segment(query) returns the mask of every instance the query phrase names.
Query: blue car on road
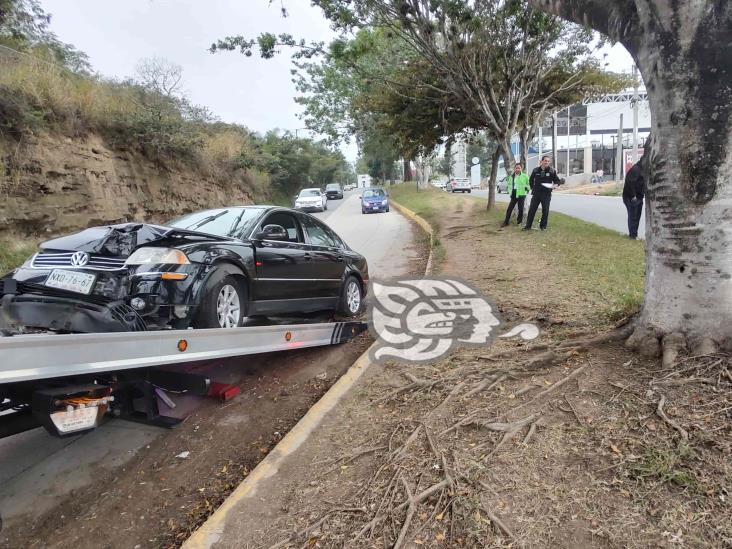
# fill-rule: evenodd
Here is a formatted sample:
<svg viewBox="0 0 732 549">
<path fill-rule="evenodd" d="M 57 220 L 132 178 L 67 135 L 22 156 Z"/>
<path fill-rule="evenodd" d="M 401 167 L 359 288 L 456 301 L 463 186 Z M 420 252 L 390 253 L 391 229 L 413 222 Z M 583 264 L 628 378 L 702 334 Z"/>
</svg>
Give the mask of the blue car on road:
<svg viewBox="0 0 732 549">
<path fill-rule="evenodd" d="M 367 188 L 363 190 L 361 197 L 361 205 L 362 213 L 364 214 L 372 212 L 389 212 L 389 202 L 388 193 L 382 188 L 375 187 L 377 188 Z"/>
</svg>

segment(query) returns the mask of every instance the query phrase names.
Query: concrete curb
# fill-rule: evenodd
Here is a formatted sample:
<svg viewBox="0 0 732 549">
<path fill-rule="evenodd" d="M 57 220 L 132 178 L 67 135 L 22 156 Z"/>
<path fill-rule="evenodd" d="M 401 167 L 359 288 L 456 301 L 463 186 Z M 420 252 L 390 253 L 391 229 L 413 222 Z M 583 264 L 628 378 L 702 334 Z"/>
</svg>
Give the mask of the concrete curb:
<svg viewBox="0 0 732 549">
<path fill-rule="evenodd" d="M 433 257 L 434 235 L 432 227 L 428 222 L 413 211 L 398 203 L 394 199 L 390 199 L 391 205 L 395 207 L 399 212 L 419 225 L 429 236 L 429 245 L 430 249 L 427 264 L 425 270 L 425 275 L 428 275 L 432 273 L 433 265 Z"/>
<path fill-rule="evenodd" d="M 229 495 L 218 509 L 197 529 L 183 545 L 182 549 L 209 549 L 220 540 L 230 514 L 240 502 L 255 495 L 260 482 L 275 475 L 286 458 L 293 454 L 305 442 L 326 416 L 363 375 L 371 364 L 369 356 L 372 344 L 347 371 L 300 420 L 274 448 L 254 469 L 238 487 Z M 391 204 L 401 213 L 418 224 L 429 235 L 430 250 L 425 274 L 431 274 L 432 262 L 433 230 L 428 223 L 414 212 L 392 200 Z"/>
</svg>

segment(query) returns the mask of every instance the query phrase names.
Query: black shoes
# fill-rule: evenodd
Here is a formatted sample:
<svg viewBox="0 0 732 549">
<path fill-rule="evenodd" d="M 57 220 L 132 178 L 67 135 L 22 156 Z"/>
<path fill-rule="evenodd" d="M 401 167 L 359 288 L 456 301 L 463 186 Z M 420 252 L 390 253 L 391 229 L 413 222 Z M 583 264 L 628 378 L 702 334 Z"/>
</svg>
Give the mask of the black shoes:
<svg viewBox="0 0 732 549">
<path fill-rule="evenodd" d="M 500 227 L 502 228 L 508 226 L 509 224 L 509 223 L 504 221 L 501 225 Z"/>
</svg>

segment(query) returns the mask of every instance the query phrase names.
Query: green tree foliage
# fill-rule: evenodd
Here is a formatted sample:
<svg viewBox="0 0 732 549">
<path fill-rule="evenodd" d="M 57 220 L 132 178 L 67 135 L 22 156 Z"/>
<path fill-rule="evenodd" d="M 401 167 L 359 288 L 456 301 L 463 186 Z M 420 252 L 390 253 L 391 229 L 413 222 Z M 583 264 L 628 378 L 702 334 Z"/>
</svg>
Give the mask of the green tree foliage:
<svg viewBox="0 0 732 549">
<path fill-rule="evenodd" d="M 34 51 L 36 56 L 44 56 L 70 70 L 77 72 L 88 73 L 91 69 L 87 55 L 79 51 L 72 45 L 61 42 L 48 28 L 52 17 L 45 12 L 38 0 L 0 0 L 0 45 L 17 51 L 24 52 Z"/>
</svg>

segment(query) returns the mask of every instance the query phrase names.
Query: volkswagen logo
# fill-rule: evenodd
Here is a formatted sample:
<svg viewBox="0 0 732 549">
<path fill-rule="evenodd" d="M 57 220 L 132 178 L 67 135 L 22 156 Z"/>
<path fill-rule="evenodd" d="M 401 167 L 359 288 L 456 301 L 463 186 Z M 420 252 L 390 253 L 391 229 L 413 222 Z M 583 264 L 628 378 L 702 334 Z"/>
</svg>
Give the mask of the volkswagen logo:
<svg viewBox="0 0 732 549">
<path fill-rule="evenodd" d="M 71 258 L 71 262 L 72 266 L 82 267 L 88 264 L 90 258 L 88 254 L 84 252 L 79 251 L 72 254 Z"/>
</svg>

